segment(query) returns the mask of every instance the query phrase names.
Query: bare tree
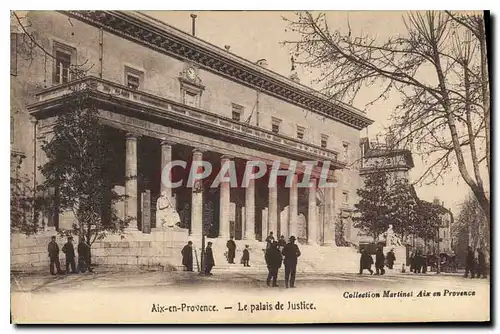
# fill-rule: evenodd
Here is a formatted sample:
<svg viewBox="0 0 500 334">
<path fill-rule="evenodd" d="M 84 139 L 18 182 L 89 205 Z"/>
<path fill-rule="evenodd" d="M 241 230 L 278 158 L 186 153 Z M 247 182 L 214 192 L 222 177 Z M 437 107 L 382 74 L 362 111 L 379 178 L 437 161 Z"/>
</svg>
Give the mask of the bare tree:
<svg viewBox="0 0 500 334">
<path fill-rule="evenodd" d="M 391 94 L 400 95 L 400 103 L 391 116 L 390 132 L 397 135 L 394 146 L 410 148 L 423 157 L 426 168 L 417 182 L 434 183 L 453 167 L 457 167 L 461 176 L 472 191 L 489 219 L 490 215 L 490 200 L 483 182 L 482 165 L 486 161 L 486 173 L 489 180 L 489 90 L 487 76 L 486 53 L 483 17 L 479 15 L 429 11 L 425 12 L 411 12 L 403 17 L 406 32 L 382 41 L 368 35 L 354 36 L 350 28 L 345 34 L 337 30 L 331 32 L 325 13 L 298 12 L 293 20 L 285 18 L 290 28 L 300 36 L 297 40 L 283 42 L 295 51 L 296 64 L 321 70 L 316 82 L 322 86 L 322 93 L 331 98 L 351 103 L 363 87 L 375 85 L 380 87 L 380 94 L 369 105 L 386 98 Z"/>
</svg>

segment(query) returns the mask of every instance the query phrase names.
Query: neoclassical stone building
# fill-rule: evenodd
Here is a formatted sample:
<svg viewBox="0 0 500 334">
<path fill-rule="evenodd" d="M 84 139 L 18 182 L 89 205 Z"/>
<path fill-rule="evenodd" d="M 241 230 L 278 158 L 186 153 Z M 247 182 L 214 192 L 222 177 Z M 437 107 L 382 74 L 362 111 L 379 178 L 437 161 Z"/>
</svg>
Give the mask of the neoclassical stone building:
<svg viewBox="0 0 500 334">
<path fill-rule="evenodd" d="M 200 39 L 140 13 L 130 12 L 95 11 L 30 12 L 22 19 L 27 30 L 42 48 L 27 49 L 26 35 L 18 29 L 12 33 L 11 92 L 12 149 L 25 157 L 20 170 L 30 176 L 34 185 L 43 181 L 37 167 L 47 162 L 39 143 L 50 137 L 54 120 L 69 92 L 82 85 L 92 88 L 92 97 L 98 105 L 101 120 L 116 139 L 110 149 L 121 153 L 121 159 L 113 166 L 116 170 L 115 191 L 128 195 L 127 201 L 115 208 L 121 215 L 135 217 L 129 228 L 147 234 L 158 227 L 155 221 L 155 202 L 163 190 L 175 197 L 176 207 L 184 226 L 193 238 L 201 235 L 204 225 L 206 236 L 227 239 L 232 234 L 236 239 L 263 240 L 269 231 L 285 236 L 296 235 L 301 242 L 324 245 L 335 245 L 335 227 L 343 209 L 351 209 L 356 201 L 356 190 L 359 186 L 360 130 L 373 122 L 362 112 L 348 105 L 329 100 L 298 82 L 296 77 L 287 78 L 267 69 L 265 61 L 250 61 Z M 274 161 L 280 161 L 282 169 L 286 169 L 291 161 L 331 161 L 328 179 L 337 181 L 337 188 L 296 188 L 304 168 L 299 165 L 292 188 L 285 188 L 281 179 L 275 187 L 267 187 L 267 176 L 251 182 L 248 188 L 231 187 L 226 182 L 216 189 L 208 187 L 218 167 L 228 160 L 234 161 L 238 171 L 248 160 L 261 160 L 271 166 Z M 214 171 L 200 191 L 185 187 L 170 189 L 161 183 L 162 168 L 171 160 L 183 160 L 190 164 L 196 160 L 207 160 L 214 166 Z M 71 216 L 48 213 L 44 216 L 49 225 L 58 228 L 71 226 Z M 172 178 L 179 180 L 187 178 L 184 170 L 173 169 Z M 77 76 L 70 67 L 82 69 Z"/>
</svg>

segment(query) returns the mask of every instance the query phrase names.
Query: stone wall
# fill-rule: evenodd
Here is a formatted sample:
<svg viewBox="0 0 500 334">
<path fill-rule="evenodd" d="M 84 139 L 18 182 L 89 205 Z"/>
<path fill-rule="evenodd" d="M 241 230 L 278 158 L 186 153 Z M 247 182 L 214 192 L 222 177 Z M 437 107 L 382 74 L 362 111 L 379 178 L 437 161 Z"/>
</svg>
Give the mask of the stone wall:
<svg viewBox="0 0 500 334">
<path fill-rule="evenodd" d="M 181 259 L 182 261 L 181 250 L 188 240 L 188 230 L 153 230 L 151 234 L 144 234 L 138 231 L 126 233 L 123 237 L 116 235 L 112 235 L 101 241 L 96 241 L 92 246 L 92 263 L 99 265 L 128 266 L 143 266 L 168 269 L 182 269 Z M 28 236 L 12 233 L 11 238 L 11 270 L 22 270 L 37 269 L 49 266 L 47 246 L 50 241 L 51 236 L 55 235 L 55 231 L 46 231 L 33 236 Z M 66 240 L 57 236 L 57 241 L 61 250 Z M 65 264 L 64 253 L 60 252 L 61 265 Z M 77 240 L 75 240 L 75 251 L 77 254 Z"/>
</svg>

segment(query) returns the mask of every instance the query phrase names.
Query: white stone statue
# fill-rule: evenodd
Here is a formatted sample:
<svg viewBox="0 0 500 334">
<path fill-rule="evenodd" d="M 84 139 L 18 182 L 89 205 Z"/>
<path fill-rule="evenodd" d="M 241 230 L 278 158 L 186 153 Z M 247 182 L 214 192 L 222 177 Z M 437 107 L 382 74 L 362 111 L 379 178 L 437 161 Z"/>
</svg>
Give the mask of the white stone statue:
<svg viewBox="0 0 500 334">
<path fill-rule="evenodd" d="M 175 209 L 175 197 L 168 197 L 166 191 L 162 191 L 161 195 L 157 201 L 157 205 L 156 216 L 157 226 L 163 228 L 172 228 L 181 223 L 180 215 Z"/>
<path fill-rule="evenodd" d="M 392 224 L 390 224 L 386 232 L 385 231 L 386 239 L 386 247 L 397 246 L 402 246 L 401 241 L 394 233 Z"/>
</svg>

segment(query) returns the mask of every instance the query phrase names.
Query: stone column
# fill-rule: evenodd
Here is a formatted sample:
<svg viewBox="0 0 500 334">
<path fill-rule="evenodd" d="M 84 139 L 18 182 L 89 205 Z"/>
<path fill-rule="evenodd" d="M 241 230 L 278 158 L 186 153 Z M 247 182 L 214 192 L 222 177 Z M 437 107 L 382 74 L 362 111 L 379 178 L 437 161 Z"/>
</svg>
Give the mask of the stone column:
<svg viewBox="0 0 500 334">
<path fill-rule="evenodd" d="M 229 238 L 230 228 L 230 181 L 222 181 L 220 184 L 219 220 L 219 237 L 225 239 Z M 230 157 L 223 155 L 221 158 L 221 168 L 226 164 L 230 163 Z"/>
<path fill-rule="evenodd" d="M 292 178 L 291 186 L 289 193 L 289 207 L 288 222 L 288 226 L 289 236 L 295 236 L 297 239 L 297 229 L 298 207 L 298 200 L 297 175 L 295 174 Z"/>
<path fill-rule="evenodd" d="M 262 216 L 261 225 L 262 223 L 261 230 L 261 241 L 265 241 L 269 233 L 268 226 L 268 208 L 264 208 L 263 210 L 262 208 Z M 275 233 L 274 231 L 273 234 Z"/>
<path fill-rule="evenodd" d="M 335 246 L 335 223 L 336 219 L 335 214 L 335 188 L 329 187 L 323 188 L 325 195 L 325 211 L 324 234 L 324 244 L 326 245 Z"/>
<path fill-rule="evenodd" d="M 308 215 L 307 236 L 307 240 L 308 244 L 316 245 L 317 241 L 317 232 L 318 224 L 317 217 L 316 212 L 317 214 L 316 197 L 316 188 L 317 180 L 313 178 L 311 180 L 311 187 L 307 190 L 309 190 L 308 197 Z"/>
<path fill-rule="evenodd" d="M 278 194 L 278 189 L 276 184 L 274 187 L 269 187 L 268 200 L 268 217 L 267 221 L 268 227 L 268 233 L 273 231 L 275 238 L 279 238 L 277 229 L 278 227 L 278 202 L 277 198 Z"/>
<path fill-rule="evenodd" d="M 255 180 L 251 179 L 249 182 L 248 186 L 245 190 L 245 218 L 244 239 L 249 240 L 255 240 Z"/>
<path fill-rule="evenodd" d="M 173 142 L 171 142 L 167 140 L 162 140 L 160 146 L 161 144 L 161 174 L 163 177 L 163 171 L 166 165 L 171 162 L 172 158 L 172 148 Z M 166 192 L 168 197 L 171 198 L 172 196 L 172 189 L 165 184 L 163 180 L 161 182 L 161 192 Z M 165 182 L 167 181 L 169 180 L 165 180 Z M 170 178 L 170 173 L 169 176 Z"/>
<path fill-rule="evenodd" d="M 202 180 L 197 180 L 193 186 L 192 190 L 191 209 L 191 235 L 197 237 L 201 237 L 203 230 L 203 189 Z M 200 149 L 194 149 L 193 152 L 193 161 L 201 161 L 203 153 Z"/>
<path fill-rule="evenodd" d="M 137 221 L 138 209 L 137 205 L 138 200 L 137 177 L 137 144 L 138 136 L 129 132 L 126 136 L 126 148 L 125 171 L 126 176 L 125 187 L 126 200 L 125 205 L 126 216 L 131 218 L 127 230 L 132 231 L 138 231 Z"/>
</svg>

